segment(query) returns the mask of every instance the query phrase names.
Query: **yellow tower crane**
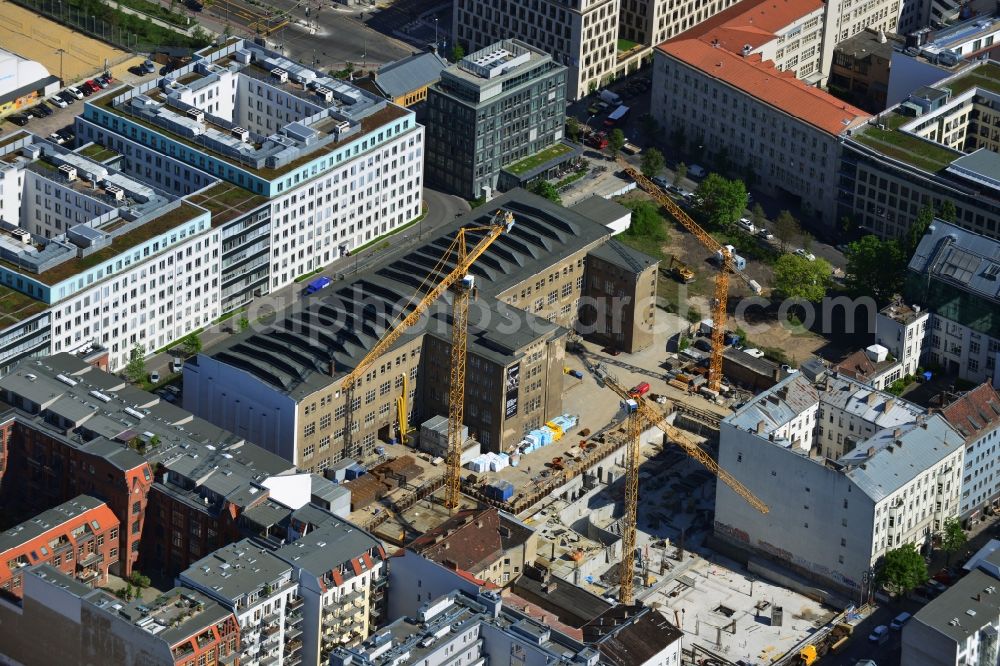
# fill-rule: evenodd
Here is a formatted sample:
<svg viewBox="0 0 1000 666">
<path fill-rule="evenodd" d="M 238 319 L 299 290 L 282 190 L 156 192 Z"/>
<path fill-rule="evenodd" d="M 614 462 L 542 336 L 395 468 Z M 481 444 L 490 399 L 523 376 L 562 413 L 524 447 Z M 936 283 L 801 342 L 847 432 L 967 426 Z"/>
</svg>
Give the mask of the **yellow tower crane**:
<svg viewBox="0 0 1000 666">
<path fill-rule="evenodd" d="M 665 418 L 643 398 L 634 396 L 612 376 L 605 374 L 599 377 L 603 383 L 625 401 L 634 400 L 636 408 L 628 413 L 626 427 L 626 457 L 625 498 L 622 535 L 623 549 L 619 578 L 620 582 L 619 600 L 623 604 L 633 603 L 634 587 L 633 576 L 637 526 L 637 512 L 639 483 L 640 437 L 643 428 L 648 424 L 654 425 L 664 433 L 670 442 L 678 446 L 689 456 L 698 461 L 756 509 L 765 515 L 770 509 L 742 483 L 718 465 L 704 449 L 680 430 L 666 422 Z"/>
<path fill-rule="evenodd" d="M 460 228 L 454 240 L 406 306 L 389 326 L 383 336 L 356 366 L 341 382 L 347 405 L 346 413 L 345 436 L 350 437 L 353 417 L 351 405 L 355 387 L 365 371 L 401 337 L 406 330 L 413 326 L 428 309 L 449 287 L 456 286 L 453 302 L 453 340 L 451 358 L 451 384 L 449 388 L 449 429 L 446 504 L 451 508 L 457 507 L 460 488 L 460 460 L 462 443 L 459 439 L 463 417 L 468 308 L 472 279 L 467 275 L 472 265 L 501 234 L 510 230 L 515 222 L 510 211 L 498 210 L 486 226 Z M 465 235 L 486 232 L 470 249 Z M 454 262 L 453 268 L 447 269 L 448 262 Z M 442 274 L 438 282 L 430 286 Z"/>
<path fill-rule="evenodd" d="M 756 294 L 761 292 L 759 284 L 742 271 L 735 269 L 731 252 L 703 229 L 660 188 L 640 172 L 619 157 L 619 163 L 625 172 L 645 191 L 649 194 L 674 217 L 708 249 L 721 257 L 720 270 L 716 278 L 713 303 L 712 338 L 709 371 L 709 388 L 715 391 L 720 389 L 722 377 L 722 363 L 729 283 L 729 273 L 734 271 Z"/>
</svg>

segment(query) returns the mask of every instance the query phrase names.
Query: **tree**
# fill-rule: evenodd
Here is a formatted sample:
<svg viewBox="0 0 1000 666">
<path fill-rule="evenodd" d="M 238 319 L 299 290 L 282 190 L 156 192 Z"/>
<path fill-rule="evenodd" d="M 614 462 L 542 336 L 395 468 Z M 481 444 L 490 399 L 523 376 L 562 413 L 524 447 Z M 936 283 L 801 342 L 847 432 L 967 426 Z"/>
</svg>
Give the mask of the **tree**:
<svg viewBox="0 0 1000 666">
<path fill-rule="evenodd" d="M 146 376 L 145 355 L 145 348 L 140 344 L 135 344 L 131 351 L 128 362 L 125 369 L 126 376 L 134 383 L 138 383 L 144 380 Z"/>
<path fill-rule="evenodd" d="M 665 166 L 665 161 L 663 155 L 658 149 L 652 147 L 645 150 L 641 162 L 641 169 L 643 174 L 649 178 L 653 178 L 661 173 Z"/>
<path fill-rule="evenodd" d="M 239 319 L 238 326 L 239 330 L 242 331 L 246 330 L 250 325 L 249 319 L 244 316 Z"/>
<path fill-rule="evenodd" d="M 184 350 L 189 356 L 193 356 L 199 353 L 202 349 L 202 344 L 200 338 L 197 333 L 192 333 L 182 339 L 181 343 Z"/>
<path fill-rule="evenodd" d="M 849 244 L 845 254 L 847 260 L 846 273 L 846 285 L 856 296 L 866 295 L 872 297 L 879 306 L 887 303 L 901 290 L 905 271 L 906 258 L 898 240 L 892 239 L 883 241 L 872 235 L 868 235 Z"/>
<path fill-rule="evenodd" d="M 780 248 L 782 252 L 786 252 L 786 246 L 800 235 L 801 229 L 797 220 L 788 210 L 782 210 L 774 222 L 774 227 L 773 232 L 780 242 Z"/>
<path fill-rule="evenodd" d="M 702 200 L 701 208 L 709 218 L 710 223 L 717 227 L 727 229 L 731 228 L 742 214 L 745 208 L 747 199 L 747 192 L 744 183 L 739 180 L 729 180 L 713 172 L 698 187 L 696 193 Z"/>
<path fill-rule="evenodd" d="M 762 207 L 759 203 L 755 203 L 752 210 L 752 221 L 756 228 L 766 228 L 769 221 Z"/>
<path fill-rule="evenodd" d="M 608 138 L 609 145 L 608 146 L 611 152 L 612 157 L 616 157 L 621 150 L 625 143 L 625 136 L 621 129 L 617 128 L 613 130 Z"/>
<path fill-rule="evenodd" d="M 138 571 L 133 571 L 128 580 L 138 589 L 136 590 L 150 587 L 151 581 L 149 577 L 142 574 Z"/>
<path fill-rule="evenodd" d="M 578 142 L 580 137 L 581 128 L 579 121 L 574 117 L 571 116 L 567 118 L 566 127 L 568 137 L 574 142 Z"/>
<path fill-rule="evenodd" d="M 684 162 L 680 162 L 677 166 L 675 172 L 673 183 L 674 185 L 679 187 L 684 179 L 686 178 L 688 170 L 687 166 Z"/>
<path fill-rule="evenodd" d="M 455 42 L 452 48 L 451 53 L 451 59 L 453 62 L 457 62 L 461 60 L 465 57 L 466 53 L 464 48 L 461 43 Z"/>
<path fill-rule="evenodd" d="M 907 259 L 913 255 L 920 241 L 933 221 L 934 217 L 934 210 L 929 206 L 924 206 L 919 212 L 915 221 L 910 227 L 907 232 L 905 249 Z"/>
<path fill-rule="evenodd" d="M 630 236 L 645 237 L 659 241 L 666 240 L 667 236 L 664 220 L 660 214 L 656 205 L 646 200 L 631 200 L 624 204 L 632 210 L 631 223 L 625 233 Z"/>
<path fill-rule="evenodd" d="M 558 204 L 561 204 L 561 199 L 554 185 L 543 179 L 538 179 L 530 185 L 529 190 L 534 193 Z"/>
<path fill-rule="evenodd" d="M 788 298 L 798 298 L 813 302 L 821 300 L 825 295 L 831 271 L 829 263 L 822 259 L 811 261 L 802 256 L 791 254 L 786 254 L 779 257 L 774 267 L 774 288 Z"/>
<path fill-rule="evenodd" d="M 961 523 L 957 518 L 947 518 L 943 524 L 943 529 L 941 537 L 941 548 L 947 555 L 946 561 L 950 566 L 950 559 L 951 555 L 961 549 L 966 543 L 968 539 L 962 528 Z"/>
<path fill-rule="evenodd" d="M 929 578 L 925 561 L 913 543 L 907 543 L 898 548 L 888 551 L 885 555 L 881 566 L 876 577 L 877 581 L 892 593 L 905 594 L 922 584 Z"/>
<path fill-rule="evenodd" d="M 957 211 L 955 205 L 950 199 L 945 199 L 938 213 L 938 217 L 943 220 L 950 223 L 955 223 L 957 218 Z"/>
</svg>

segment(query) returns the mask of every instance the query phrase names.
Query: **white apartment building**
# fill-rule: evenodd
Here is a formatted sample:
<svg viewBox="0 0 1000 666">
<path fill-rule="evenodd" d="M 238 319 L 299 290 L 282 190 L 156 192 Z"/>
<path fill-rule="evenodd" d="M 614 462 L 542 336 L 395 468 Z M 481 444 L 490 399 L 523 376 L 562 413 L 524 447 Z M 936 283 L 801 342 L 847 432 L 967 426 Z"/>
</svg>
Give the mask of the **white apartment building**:
<svg viewBox="0 0 1000 666">
<path fill-rule="evenodd" d="M 306 664 L 326 664 L 333 648 L 357 644 L 366 639 L 384 621 L 388 575 L 384 550 L 378 541 L 368 533 L 350 524 L 331 518 L 322 525 L 294 541 L 275 550 L 274 555 L 291 565 L 298 583 L 302 602 L 303 630 L 302 660 Z"/>
<path fill-rule="evenodd" d="M 84 114 L 77 119 L 77 136 L 121 152 L 128 167 L 142 171 L 152 160 L 169 159 L 174 172 L 174 186 L 188 194 L 198 189 L 207 175 L 225 180 L 263 198 L 270 204 L 270 260 L 268 284 L 260 293 L 292 283 L 294 279 L 416 219 L 422 212 L 423 131 L 412 112 L 354 86 L 243 40 L 234 39 L 219 47 L 205 48 L 191 64 L 162 78 L 105 98 L 103 103 L 88 102 Z M 262 205 L 256 199 L 244 207 Z M 243 304 L 235 301 L 227 309 Z"/>
<path fill-rule="evenodd" d="M 836 373 L 803 369 L 760 395 L 721 423 L 719 463 L 769 506 L 771 512 L 762 515 L 724 484 L 718 484 L 716 500 L 716 536 L 741 548 L 767 556 L 808 577 L 854 595 L 859 592 L 884 553 L 909 542 L 926 549 L 946 518 L 958 516 L 964 448 L 963 439 L 941 415 L 928 415 L 918 407 Z M 809 434 L 801 431 L 807 423 L 812 423 Z"/>
<path fill-rule="evenodd" d="M 891 356 L 901 364 L 902 374 L 916 376 L 918 367 L 920 368 L 926 334 L 930 327 L 930 313 L 917 305 L 907 305 L 900 298 L 882 309 L 876 316 L 876 329 L 875 334 L 876 342 L 887 349 Z"/>
<path fill-rule="evenodd" d="M 869 115 L 794 77 L 803 66 L 802 57 L 808 54 L 804 67 L 816 68 L 818 38 L 813 38 L 807 47 L 793 30 L 803 31 L 816 17 L 814 6 L 804 13 L 772 14 L 766 40 L 757 34 L 760 43 L 745 41 L 740 31 L 748 29 L 750 16 L 722 26 L 712 22 L 710 29 L 697 28 L 663 44 L 654 51 L 651 111 L 665 133 L 682 132 L 689 146 L 697 146 L 710 156 L 725 153 L 729 162 L 753 171 L 762 187 L 773 194 L 796 198 L 819 224 L 834 226 L 837 194 L 828 184 L 836 182 L 841 136 L 866 122 Z M 768 57 L 778 58 L 786 70 L 782 71 Z M 821 26 L 814 26 L 806 35 L 818 35 Z"/>
<path fill-rule="evenodd" d="M 962 395 L 940 411 L 942 415 L 965 440 L 966 449 L 961 492 L 960 517 L 970 520 L 978 519 L 983 508 L 995 505 L 1000 496 L 1000 396 L 988 382 Z"/>
<path fill-rule="evenodd" d="M 235 614 L 240 628 L 240 643 L 239 664 L 249 666 L 264 666 L 300 663 L 302 645 L 301 614 L 293 612 L 301 605 L 292 566 L 249 540 L 244 540 L 222 547 L 178 575 L 179 584 L 195 589 L 210 597 Z"/>
<path fill-rule="evenodd" d="M 923 666 L 962 666 L 978 664 L 996 664 L 1000 655 L 1000 580 L 997 576 L 997 567 L 1000 563 L 1000 553 L 994 552 L 982 559 L 978 566 L 917 612 L 903 627 L 901 637 L 901 664 L 919 664 Z"/>
</svg>

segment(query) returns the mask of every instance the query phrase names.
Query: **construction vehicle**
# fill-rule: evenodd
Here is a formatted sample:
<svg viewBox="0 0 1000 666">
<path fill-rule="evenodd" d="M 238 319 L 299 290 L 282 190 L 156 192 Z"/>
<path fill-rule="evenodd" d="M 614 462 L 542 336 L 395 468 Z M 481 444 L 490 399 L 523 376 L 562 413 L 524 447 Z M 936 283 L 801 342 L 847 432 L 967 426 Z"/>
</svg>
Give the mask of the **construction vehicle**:
<svg viewBox="0 0 1000 666">
<path fill-rule="evenodd" d="M 765 515 L 770 509 L 736 478 L 720 467 L 701 446 L 675 427 L 666 422 L 663 416 L 642 396 L 637 396 L 622 385 L 610 374 L 599 374 L 598 378 L 621 398 L 624 410 L 627 415 L 626 430 L 626 465 L 624 515 L 622 519 L 622 556 L 619 579 L 619 602 L 626 605 L 633 603 L 635 546 L 636 542 L 640 446 L 640 435 L 647 424 L 654 425 L 662 431 L 671 443 L 680 447 L 688 455 L 698 461 L 756 509 Z"/>
<path fill-rule="evenodd" d="M 853 632 L 853 626 L 843 622 L 837 624 L 819 640 L 804 647 L 799 651 L 796 666 L 811 666 L 829 653 L 837 654 L 845 647 Z"/>
<path fill-rule="evenodd" d="M 448 448 L 446 479 L 446 506 L 450 509 L 457 507 L 460 490 L 461 433 L 463 420 L 469 301 L 475 283 L 469 272 L 473 264 L 502 233 L 509 232 L 515 223 L 511 212 L 500 209 L 496 212 L 487 226 L 461 228 L 451 244 L 411 298 L 388 327 L 384 335 L 341 382 L 347 405 L 351 405 L 354 391 L 360 379 L 374 362 L 379 358 L 411 327 L 417 323 L 430 306 L 450 288 L 454 288 L 452 304 L 452 338 L 449 404 Z M 345 437 L 350 437 L 355 410 L 348 407 L 345 411 Z M 477 234 L 486 232 L 471 249 L 467 247 L 467 235 Z M 347 451 L 351 450 L 351 442 L 347 440 Z"/>
<path fill-rule="evenodd" d="M 669 271 L 671 276 L 680 283 L 687 284 L 692 283 L 695 279 L 695 272 L 689 267 L 675 257 L 671 258 Z"/>
<path fill-rule="evenodd" d="M 709 369 L 709 388 L 714 391 L 721 390 L 722 374 L 722 357 L 725 345 L 723 337 L 726 320 L 730 270 L 747 284 L 756 295 L 762 291 L 760 285 L 741 270 L 734 267 L 734 254 L 705 231 L 669 196 L 658 187 L 652 181 L 619 157 L 619 163 L 625 173 L 672 215 L 710 251 L 720 257 L 720 270 L 716 278 L 712 308 L 714 324 Z"/>
</svg>

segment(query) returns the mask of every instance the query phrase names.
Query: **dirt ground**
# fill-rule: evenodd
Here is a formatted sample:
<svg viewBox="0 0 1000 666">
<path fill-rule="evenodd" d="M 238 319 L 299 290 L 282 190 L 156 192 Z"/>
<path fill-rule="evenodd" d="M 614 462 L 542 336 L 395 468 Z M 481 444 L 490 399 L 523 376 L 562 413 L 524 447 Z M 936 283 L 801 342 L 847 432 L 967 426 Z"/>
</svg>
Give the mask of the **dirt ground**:
<svg viewBox="0 0 1000 666">
<path fill-rule="evenodd" d="M 60 76 L 60 58 L 59 49 L 63 49 L 62 60 L 62 78 L 66 86 L 104 71 L 106 64 L 113 67 L 112 74 L 119 78 L 118 73 L 143 60 L 142 56 L 133 56 L 127 52 L 81 34 L 5 0 L 0 1 L 0 47 L 24 58 L 36 61 L 45 66 L 52 75 Z"/>
<path fill-rule="evenodd" d="M 677 309 L 679 315 L 686 318 L 690 309 L 704 318 L 711 317 L 711 305 L 718 268 L 711 253 L 690 233 L 664 213 L 668 221 L 668 237 L 661 247 L 666 258 L 658 285 L 658 296 Z M 744 300 L 754 296 L 748 286 L 734 275 L 729 284 L 729 322 L 726 329 L 735 330 L 740 327 L 747 332 L 749 341 L 756 346 L 783 350 L 789 360 L 800 363 L 823 350 L 828 356 L 829 340 L 810 331 L 781 324 L 775 307 L 764 308 Z M 773 279 L 773 268 L 760 260 L 748 259 L 745 273 L 762 286 L 764 299 L 768 297 Z M 685 285 L 665 275 L 674 256 L 696 272 L 695 282 Z M 620 200 L 640 199 L 653 200 L 645 192 L 632 191 Z"/>
</svg>

